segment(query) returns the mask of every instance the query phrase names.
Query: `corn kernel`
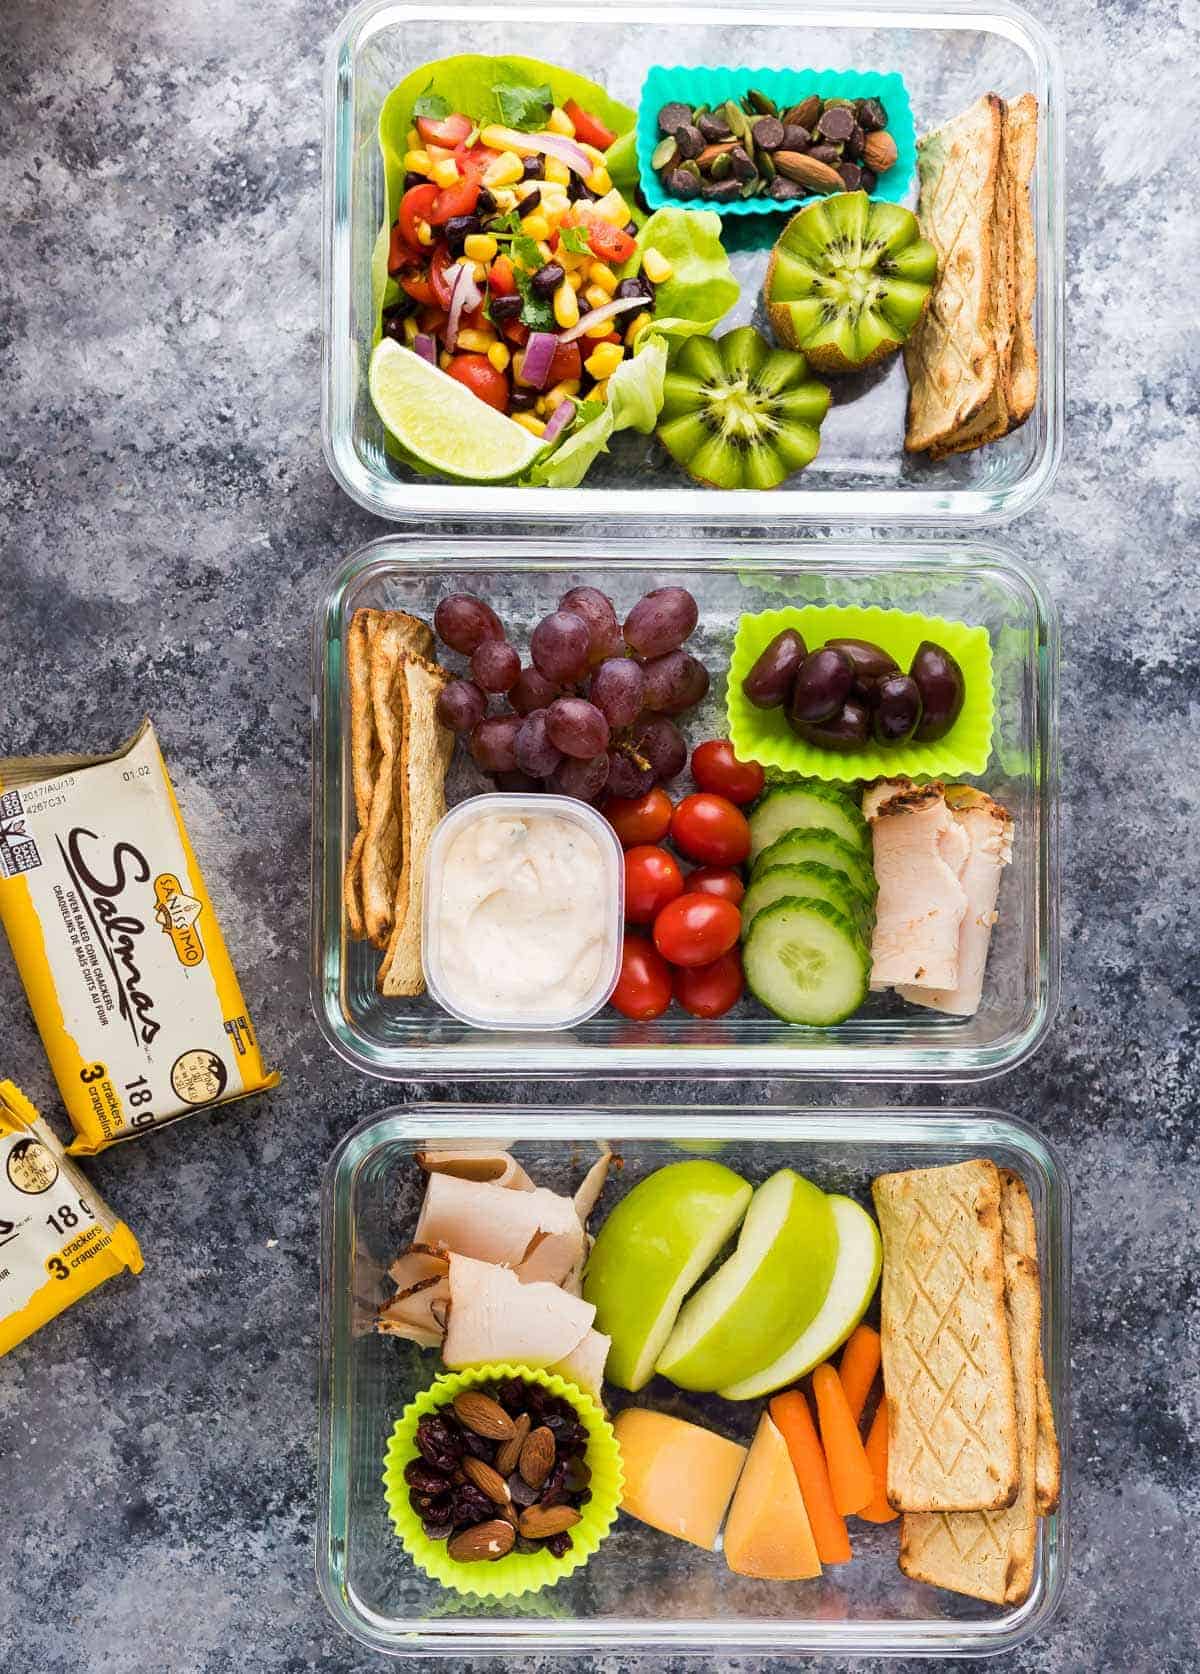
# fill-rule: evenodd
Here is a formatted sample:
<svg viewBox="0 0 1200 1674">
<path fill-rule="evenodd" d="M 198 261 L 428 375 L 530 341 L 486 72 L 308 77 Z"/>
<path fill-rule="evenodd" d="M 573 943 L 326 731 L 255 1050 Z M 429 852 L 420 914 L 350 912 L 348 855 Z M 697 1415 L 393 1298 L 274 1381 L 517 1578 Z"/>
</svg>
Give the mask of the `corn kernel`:
<svg viewBox="0 0 1200 1674">
<path fill-rule="evenodd" d="M 586 370 L 597 380 L 605 379 L 612 375 L 623 360 L 623 349 L 621 345 L 604 342 L 598 345 L 584 363 Z"/>
<path fill-rule="evenodd" d="M 520 157 L 514 151 L 503 151 L 488 167 L 483 176 L 483 184 L 488 187 L 512 185 L 523 178 L 523 164 Z"/>
<path fill-rule="evenodd" d="M 523 201 L 530 197 L 540 194 L 542 183 L 537 181 L 522 181 L 513 188 L 513 194 L 516 199 Z"/>
<path fill-rule="evenodd" d="M 518 200 L 516 192 L 510 188 L 501 188 L 493 191 L 498 210 L 506 214 L 515 208 Z"/>
<path fill-rule="evenodd" d="M 578 302 L 574 291 L 568 281 L 564 280 L 556 290 L 553 303 L 553 310 L 556 321 L 565 330 L 578 323 L 579 317 Z"/>
<path fill-rule="evenodd" d="M 474 234 L 466 237 L 464 244 L 464 254 L 474 262 L 490 262 L 498 253 L 498 244 L 495 238 L 486 234 Z"/>
<path fill-rule="evenodd" d="M 567 281 L 574 292 L 578 293 L 582 289 L 583 283 L 583 275 L 579 270 L 574 270 L 567 273 Z"/>
<path fill-rule="evenodd" d="M 602 197 L 612 190 L 612 181 L 606 167 L 601 164 L 597 166 L 587 178 L 585 183 L 589 190 Z"/>
<path fill-rule="evenodd" d="M 434 236 L 431 226 L 425 221 L 418 219 L 415 224 L 418 242 L 425 246 L 431 246 L 434 242 Z"/>
<path fill-rule="evenodd" d="M 560 185 L 566 187 L 569 183 L 571 172 L 567 164 L 554 157 L 548 157 L 544 166 L 544 177 L 546 182 Z"/>
<path fill-rule="evenodd" d="M 405 340 L 411 346 L 419 334 L 419 328 L 416 320 L 411 316 L 407 316 L 403 322 L 403 329 Z"/>
<path fill-rule="evenodd" d="M 490 149 L 500 152 L 511 152 L 521 157 L 538 154 L 538 146 L 530 142 L 530 136 L 498 124 L 489 124 L 480 129 L 479 142 Z"/>
<path fill-rule="evenodd" d="M 488 274 L 488 267 L 482 262 L 477 262 L 469 263 L 471 270 L 473 279 L 481 286 L 487 282 Z"/>
<path fill-rule="evenodd" d="M 540 260 L 543 265 L 555 259 L 554 254 L 549 245 L 544 240 L 538 242 L 538 252 Z M 528 218 L 525 224 L 528 225 Z"/>
<path fill-rule="evenodd" d="M 439 364 L 442 370 L 447 370 L 452 363 L 453 357 L 449 352 L 443 350 L 439 356 Z"/>
<path fill-rule="evenodd" d="M 588 393 L 588 399 L 604 403 L 607 399 L 608 379 L 597 381 Z"/>
<path fill-rule="evenodd" d="M 588 158 L 598 165 L 605 163 L 605 153 L 586 142 L 579 142 L 579 147 Z"/>
<path fill-rule="evenodd" d="M 546 427 L 544 423 L 529 412 L 520 412 L 511 415 L 514 422 L 536 437 L 541 437 L 544 433 Z"/>
<path fill-rule="evenodd" d="M 407 150 L 412 151 L 421 149 L 423 143 L 418 130 L 414 127 L 408 131 L 406 138 L 406 144 Z"/>
<path fill-rule="evenodd" d="M 585 335 L 590 338 L 604 338 L 610 336 L 613 329 L 613 323 L 611 319 L 606 319 L 589 326 Z"/>
<path fill-rule="evenodd" d="M 546 127 L 548 131 L 570 138 L 575 138 L 575 125 L 565 111 L 559 107 L 554 106 L 546 123 Z"/>
<path fill-rule="evenodd" d="M 643 252 L 642 265 L 645 276 L 655 284 L 662 284 L 673 276 L 673 268 L 665 256 L 655 248 L 648 248 Z"/>
<path fill-rule="evenodd" d="M 593 284 L 588 286 L 583 294 L 590 308 L 595 309 L 605 306 L 610 299 L 609 293 L 601 286 Z"/>
<path fill-rule="evenodd" d="M 551 230 L 547 219 L 541 211 L 535 211 L 524 218 L 523 226 L 526 234 L 537 241 L 545 240 L 549 235 Z"/>
<path fill-rule="evenodd" d="M 431 173 L 431 177 L 435 184 L 444 189 L 454 186 L 459 181 L 459 171 L 452 158 L 434 162 Z"/>
<path fill-rule="evenodd" d="M 578 394 L 581 387 L 580 379 L 564 379 L 545 392 L 544 398 L 548 411 L 552 413 L 562 402 Z"/>
<path fill-rule="evenodd" d="M 632 346 L 636 339 L 644 329 L 652 323 L 653 316 L 648 312 L 641 312 L 636 315 L 625 331 L 625 343 Z"/>
<path fill-rule="evenodd" d="M 589 214 L 612 225 L 623 228 L 631 218 L 628 205 L 618 190 L 614 188 L 590 206 Z"/>
<path fill-rule="evenodd" d="M 433 165 L 427 151 L 417 148 L 408 151 L 405 156 L 405 167 L 408 172 L 429 176 Z"/>
<path fill-rule="evenodd" d="M 588 268 L 588 277 L 592 284 L 603 289 L 607 296 L 611 296 L 615 292 L 618 281 L 616 275 L 607 264 L 599 261 L 593 261 Z"/>
<path fill-rule="evenodd" d="M 457 338 L 457 346 L 468 352 L 486 354 L 496 340 L 495 335 L 491 330 L 470 328 L 459 331 Z"/>
<path fill-rule="evenodd" d="M 557 230 L 566 216 L 571 206 L 565 193 L 543 191 L 541 198 L 541 213 L 550 224 L 553 230 Z"/>
<path fill-rule="evenodd" d="M 493 341 L 486 351 L 487 357 L 493 368 L 500 372 L 506 371 L 510 363 L 511 355 L 507 345 L 498 341 Z"/>
</svg>

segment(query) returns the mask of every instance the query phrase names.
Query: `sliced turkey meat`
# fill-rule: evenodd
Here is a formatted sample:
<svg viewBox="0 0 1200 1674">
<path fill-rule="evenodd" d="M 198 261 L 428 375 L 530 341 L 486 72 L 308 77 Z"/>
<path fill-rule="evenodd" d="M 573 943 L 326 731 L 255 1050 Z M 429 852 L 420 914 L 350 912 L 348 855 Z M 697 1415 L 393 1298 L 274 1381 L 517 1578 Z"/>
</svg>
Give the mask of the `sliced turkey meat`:
<svg viewBox="0 0 1200 1674">
<path fill-rule="evenodd" d="M 970 848 L 959 878 L 968 903 L 959 931 L 957 984 L 951 987 L 934 988 L 900 985 L 898 990 L 905 999 L 953 1015 L 972 1016 L 979 1010 L 992 929 L 998 915 L 996 910 L 1002 871 L 1012 860 L 1014 822 L 1008 811 L 981 790 L 966 785 L 947 788 L 946 801 Z"/>
<path fill-rule="evenodd" d="M 870 787 L 863 797 L 863 811 L 872 828 L 875 875 L 879 886 L 872 946 L 871 988 L 915 986 L 925 989 L 954 989 L 958 984 L 959 931 L 967 908 L 967 895 L 959 879 L 970 849 L 967 835 L 948 806 L 941 783 L 917 787 L 907 780 L 888 780 Z"/>
<path fill-rule="evenodd" d="M 598 1398 L 601 1393 L 605 1365 L 612 1338 L 591 1328 L 572 1352 L 554 1365 L 551 1370 L 574 1382 L 582 1389 Z"/>
<path fill-rule="evenodd" d="M 450 1302 L 442 1351 L 444 1363 L 452 1369 L 493 1361 L 509 1361 L 533 1367 L 552 1367 L 572 1355 L 591 1328 L 596 1308 L 548 1282 L 523 1283 L 508 1269 L 455 1253 L 449 1257 Z"/>
<path fill-rule="evenodd" d="M 426 1347 L 438 1347 L 442 1340 L 444 1310 L 449 1298 L 448 1253 L 444 1248 L 414 1244 L 398 1258 L 389 1270 L 389 1275 L 397 1287 L 397 1294 L 377 1313 L 376 1328 L 383 1334 L 400 1336 Z"/>
<path fill-rule="evenodd" d="M 453 1175 L 465 1179 L 523 1191 L 534 1190 L 533 1182 L 523 1168 L 507 1150 L 490 1146 L 481 1141 L 478 1145 L 468 1143 L 458 1147 L 430 1147 L 416 1154 L 417 1163 L 427 1172 Z"/>
<path fill-rule="evenodd" d="M 416 1242 L 444 1245 L 448 1249 L 480 1260 L 515 1268 L 522 1279 L 561 1283 L 580 1258 L 585 1234 L 571 1200 L 543 1188 L 516 1190 L 446 1174 L 431 1173 L 415 1234 Z"/>
</svg>

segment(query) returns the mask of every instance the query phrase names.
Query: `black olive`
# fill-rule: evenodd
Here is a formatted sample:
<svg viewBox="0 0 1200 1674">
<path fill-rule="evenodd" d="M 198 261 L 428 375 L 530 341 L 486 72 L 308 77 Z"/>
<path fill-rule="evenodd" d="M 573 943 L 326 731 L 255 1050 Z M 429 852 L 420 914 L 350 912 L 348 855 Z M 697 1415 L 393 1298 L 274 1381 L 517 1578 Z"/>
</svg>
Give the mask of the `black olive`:
<svg viewBox="0 0 1200 1674">
<path fill-rule="evenodd" d="M 778 708 L 787 702 L 798 669 L 808 652 L 800 632 L 793 629 L 785 629 L 775 636 L 762 651 L 743 681 L 743 691 L 749 702 L 759 709 Z"/>
<path fill-rule="evenodd" d="M 406 192 L 413 187 L 434 184 L 427 177 L 413 172 L 407 172 L 404 178 L 402 191 Z"/>
<path fill-rule="evenodd" d="M 654 289 L 652 283 L 642 272 L 640 274 L 621 280 L 614 295 L 614 300 L 626 300 L 636 298 L 644 299 L 650 305 L 654 300 Z"/>
<path fill-rule="evenodd" d="M 539 154 L 524 158 L 523 163 L 523 179 L 527 181 L 544 180 L 544 158 Z"/>
<path fill-rule="evenodd" d="M 888 675 L 900 673 L 899 665 L 889 653 L 873 642 L 855 638 L 834 638 L 827 642 L 827 647 L 839 651 L 851 661 L 854 669 L 854 680 L 852 695 L 869 706 L 874 705 L 878 683 Z"/>
<path fill-rule="evenodd" d="M 909 672 L 919 691 L 923 706 L 923 715 L 913 737 L 920 743 L 937 741 L 949 732 L 958 718 L 965 700 L 965 682 L 960 666 L 950 653 L 934 642 L 922 641 L 913 657 Z"/>
<path fill-rule="evenodd" d="M 838 714 L 850 696 L 854 678 L 854 668 L 848 657 L 834 649 L 823 647 L 809 653 L 800 664 L 796 672 L 789 705 L 789 717 L 793 724 L 807 725 L 828 721 Z"/>
<path fill-rule="evenodd" d="M 894 745 L 908 741 L 916 730 L 922 714 L 922 701 L 916 682 L 909 676 L 898 673 L 885 676 L 877 685 L 873 729 L 876 740 L 881 744 Z"/>
<path fill-rule="evenodd" d="M 452 217 L 445 222 L 444 233 L 451 256 L 460 256 L 463 252 L 466 237 L 482 233 L 482 222 L 477 214 L 472 213 Z"/>
<path fill-rule="evenodd" d="M 846 702 L 835 717 L 822 723 L 807 724 L 792 722 L 793 728 L 805 741 L 819 747 L 843 753 L 851 753 L 861 748 L 866 742 L 870 733 L 871 714 L 866 706 L 852 698 Z"/>
<path fill-rule="evenodd" d="M 544 300 L 551 300 L 565 279 L 565 269 L 557 262 L 549 262 L 532 275 L 530 282 L 530 288 L 535 295 Z"/>
</svg>

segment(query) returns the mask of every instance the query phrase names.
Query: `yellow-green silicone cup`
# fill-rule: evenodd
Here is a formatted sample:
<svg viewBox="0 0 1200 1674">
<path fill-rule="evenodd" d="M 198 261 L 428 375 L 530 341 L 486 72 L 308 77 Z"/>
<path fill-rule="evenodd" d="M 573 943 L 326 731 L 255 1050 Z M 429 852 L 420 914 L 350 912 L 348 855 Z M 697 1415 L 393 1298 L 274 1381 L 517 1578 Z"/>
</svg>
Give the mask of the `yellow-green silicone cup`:
<svg viewBox="0 0 1200 1674">
<path fill-rule="evenodd" d="M 615 1522 L 624 1486 L 618 1441 L 595 1399 L 556 1373 L 506 1363 L 493 1363 L 442 1376 L 410 1403 L 392 1431 L 385 1456 L 383 1480 L 387 1505 L 395 1531 L 416 1565 L 431 1579 L 462 1595 L 486 1599 L 514 1598 L 552 1586 L 588 1562 Z M 420 1419 L 452 1402 L 461 1391 L 511 1378 L 538 1384 L 573 1407 L 588 1435 L 585 1458 L 590 1470 L 590 1498 L 581 1509 L 581 1521 L 570 1530 L 572 1549 L 560 1560 L 544 1550 L 533 1554 L 510 1553 L 504 1559 L 464 1564 L 449 1557 L 446 1542 L 429 1540 L 415 1511 L 411 1508 L 403 1470 L 419 1454 L 414 1436 Z"/>
<path fill-rule="evenodd" d="M 729 667 L 726 702 L 729 735 L 736 757 L 786 772 L 832 783 L 885 777 L 950 778 L 983 773 L 991 755 L 994 709 L 992 651 L 988 629 L 934 616 L 878 607 L 797 606 L 742 616 L 737 632 Z M 963 709 L 950 731 L 939 741 L 883 747 L 872 743 L 851 753 L 834 752 L 806 742 L 792 731 L 783 709 L 761 710 L 748 701 L 742 685 L 761 652 L 778 633 L 789 628 L 799 631 L 811 652 L 832 638 L 866 638 L 889 652 L 904 671 L 922 640 L 932 640 L 956 658 L 966 683 Z"/>
</svg>

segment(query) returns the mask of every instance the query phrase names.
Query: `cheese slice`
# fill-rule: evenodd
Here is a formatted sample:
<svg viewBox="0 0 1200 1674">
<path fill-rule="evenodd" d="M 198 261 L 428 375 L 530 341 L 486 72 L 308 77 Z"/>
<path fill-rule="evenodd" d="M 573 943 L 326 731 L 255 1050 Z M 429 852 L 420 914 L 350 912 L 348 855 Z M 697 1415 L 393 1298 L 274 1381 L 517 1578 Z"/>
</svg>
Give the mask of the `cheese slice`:
<svg viewBox="0 0 1200 1674">
<path fill-rule="evenodd" d="M 763 1413 L 733 1500 L 724 1536 L 724 1552 L 727 1565 L 734 1573 L 766 1580 L 795 1580 L 815 1578 L 823 1573 L 806 1509 L 784 1438 L 767 1411 Z"/>
<path fill-rule="evenodd" d="M 625 1483 L 621 1509 L 654 1528 L 713 1552 L 716 1548 L 717 1535 L 748 1451 L 743 1447 L 705 1429 L 671 1416 L 632 1406 L 617 1415 L 613 1427 L 620 1447 Z"/>
</svg>

